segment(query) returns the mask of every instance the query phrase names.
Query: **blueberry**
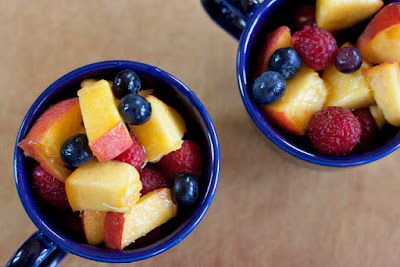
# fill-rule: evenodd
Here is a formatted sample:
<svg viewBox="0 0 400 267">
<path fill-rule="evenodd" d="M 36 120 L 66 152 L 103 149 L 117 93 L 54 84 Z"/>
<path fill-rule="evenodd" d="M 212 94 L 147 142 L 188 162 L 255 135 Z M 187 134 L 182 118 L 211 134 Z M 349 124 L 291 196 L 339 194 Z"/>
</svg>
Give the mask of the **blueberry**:
<svg viewBox="0 0 400 267">
<path fill-rule="evenodd" d="M 189 173 L 178 173 L 174 178 L 172 182 L 171 193 L 172 200 L 179 206 L 184 207 L 189 206 L 195 202 L 198 196 L 198 182 L 195 176 Z"/>
<path fill-rule="evenodd" d="M 268 71 L 263 73 L 260 77 L 256 79 L 253 85 L 252 90 L 253 96 L 256 101 L 262 104 L 269 104 L 274 102 L 282 96 L 285 91 L 286 87 L 286 82 L 284 77 L 280 73 L 273 71 Z"/>
<path fill-rule="evenodd" d="M 353 47 L 344 47 L 337 52 L 335 58 L 335 62 L 334 62 L 337 69 L 341 72 L 347 74 L 352 73 L 356 71 L 361 67 L 362 61 L 362 56 L 358 49 L 357 49 Z"/>
<path fill-rule="evenodd" d="M 116 76 L 113 83 L 113 87 L 112 89 L 114 94 L 116 98 L 120 99 L 124 96 L 130 93 L 138 93 L 138 92 L 141 88 L 141 81 L 137 73 L 131 70 L 127 69 L 120 71 Z"/>
<path fill-rule="evenodd" d="M 300 56 L 297 51 L 293 48 L 289 47 L 284 47 L 286 48 L 281 48 L 276 50 L 272 55 L 269 62 L 269 66 L 268 66 L 270 71 L 275 71 L 281 73 L 285 79 L 289 79 L 295 75 L 301 67 L 302 63 Z"/>
<path fill-rule="evenodd" d="M 94 157 L 90 148 L 88 144 L 88 137 L 84 134 L 78 134 L 73 136 L 66 140 L 62 146 L 60 151 L 61 157 L 65 164 L 69 166 L 78 167 L 89 161 L 93 159 Z"/>
<path fill-rule="evenodd" d="M 147 122 L 150 118 L 152 110 L 151 109 L 151 105 L 146 99 L 139 95 L 132 93 L 123 97 L 120 102 L 118 106 L 119 111 L 124 121 L 129 124 L 135 125 L 139 125 Z"/>
</svg>

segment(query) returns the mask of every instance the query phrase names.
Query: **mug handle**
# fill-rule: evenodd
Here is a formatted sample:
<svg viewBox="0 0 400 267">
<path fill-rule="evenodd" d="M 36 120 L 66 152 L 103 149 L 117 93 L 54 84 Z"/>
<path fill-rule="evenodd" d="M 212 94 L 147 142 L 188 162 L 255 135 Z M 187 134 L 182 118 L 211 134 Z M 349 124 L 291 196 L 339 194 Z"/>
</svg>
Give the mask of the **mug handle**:
<svg viewBox="0 0 400 267">
<path fill-rule="evenodd" d="M 57 246 L 49 240 L 39 231 L 37 231 L 27 239 L 19 249 L 15 253 L 11 258 L 6 265 L 6 267 L 13 267 L 28 266 L 32 267 L 49 266 L 53 267 L 57 265 L 67 254 L 67 252 Z"/>
<path fill-rule="evenodd" d="M 260 3 L 256 0 L 201 0 L 204 8 L 208 14 L 218 25 L 224 29 L 235 38 L 239 40 L 248 20 Z"/>
</svg>

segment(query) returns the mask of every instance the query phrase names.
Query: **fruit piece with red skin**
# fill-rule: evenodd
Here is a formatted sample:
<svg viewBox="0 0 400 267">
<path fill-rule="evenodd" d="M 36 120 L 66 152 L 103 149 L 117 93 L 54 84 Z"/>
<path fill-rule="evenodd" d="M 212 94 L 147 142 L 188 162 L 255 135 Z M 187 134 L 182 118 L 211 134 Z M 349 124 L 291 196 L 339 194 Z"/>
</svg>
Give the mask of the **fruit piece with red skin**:
<svg viewBox="0 0 400 267">
<path fill-rule="evenodd" d="M 303 65 L 295 76 L 287 81 L 287 84 L 285 92 L 279 100 L 271 104 L 265 105 L 259 105 L 261 111 L 267 120 L 279 128 L 289 133 L 297 135 L 306 135 L 307 127 L 309 121 L 314 114 L 323 107 L 327 94 L 327 90 L 325 82 L 321 78 L 318 73 L 314 71 L 305 65 Z"/>
<path fill-rule="evenodd" d="M 122 120 L 121 116 L 116 105 L 116 101 L 109 83 L 105 80 L 100 80 L 90 86 L 81 88 L 77 93 L 79 99 L 79 103 L 86 132 L 88 138 L 89 144 L 94 156 L 101 162 L 107 161 L 116 157 L 121 154 L 132 145 L 132 140 L 125 124 Z"/>
<path fill-rule="evenodd" d="M 399 33 L 400 25 L 400 2 L 395 2 L 387 5 L 380 10 L 372 19 L 357 40 L 356 46 L 360 51 L 364 59 L 375 64 L 379 64 L 393 60 L 400 61 L 400 37 Z"/>
<path fill-rule="evenodd" d="M 348 153 L 356 146 L 360 139 L 361 135 L 361 126 L 355 115 L 350 110 L 340 107 L 331 106 L 317 112 L 314 115 L 311 119 L 308 126 L 308 134 L 311 141 L 317 150 L 324 154 L 341 155 Z"/>
<path fill-rule="evenodd" d="M 107 161 L 114 158 L 122 153 L 132 145 L 132 140 L 127 133 L 126 127 L 124 123 L 120 121 L 109 131 L 99 138 L 89 143 L 89 145 L 93 153 L 100 162 Z M 117 141 L 111 141 L 113 140 L 119 140 Z"/>
<path fill-rule="evenodd" d="M 311 26 L 316 27 L 317 25 L 315 15 L 316 9 L 315 11 L 315 6 L 312 4 L 306 4 L 299 7 L 295 10 L 294 19 L 294 26 L 296 30 L 300 30 L 304 28 L 306 26 Z"/>
<path fill-rule="evenodd" d="M 159 169 L 163 172 L 167 181 L 172 181 L 176 174 L 186 172 L 193 174 L 197 178 L 199 179 L 202 171 L 202 166 L 203 162 L 202 160 L 200 146 L 197 142 L 190 140 L 184 140 L 181 148 L 166 155 L 162 157 L 158 164 Z"/>
<path fill-rule="evenodd" d="M 377 65 L 367 70 L 362 74 L 368 83 L 371 89 L 372 89 L 373 95 L 377 105 L 382 112 L 384 117 L 387 122 L 395 126 L 400 127 L 400 85 L 399 81 L 400 73 L 400 63 L 396 61 L 389 61 L 384 63 Z"/>
<path fill-rule="evenodd" d="M 104 241 L 106 246 L 110 248 L 117 249 L 123 249 L 123 237 L 124 231 L 125 217 L 123 213 L 111 212 L 107 212 L 105 219 L 104 228 Z"/>
<path fill-rule="evenodd" d="M 79 133 L 82 123 L 82 117 L 78 97 L 63 100 L 48 108 L 36 121 L 25 138 L 18 143 L 18 145 L 24 152 L 24 156 L 31 157 L 41 164 L 44 169 L 62 182 L 64 182 L 72 171 L 65 167 L 60 154 L 61 147 L 66 140 L 72 136 Z"/>
<path fill-rule="evenodd" d="M 41 165 L 37 165 L 34 169 L 32 175 L 33 184 L 36 190 L 41 197 L 43 199 L 49 204 L 55 207 L 60 210 L 66 210 L 69 206 L 69 205 L 65 189 L 65 184 L 57 179 L 53 176 L 48 173 Z"/>
<path fill-rule="evenodd" d="M 353 111 L 353 113 L 357 118 L 360 123 L 361 127 L 361 136 L 360 141 L 355 148 L 358 151 L 365 151 L 369 149 L 374 142 L 375 140 L 377 128 L 374 117 L 371 114 L 369 108 L 361 108 L 363 109 L 358 109 Z"/>
<path fill-rule="evenodd" d="M 333 63 L 335 55 L 338 49 L 336 41 L 332 34 L 325 30 L 317 27 L 306 26 L 300 31 L 295 32 L 292 38 L 292 42 L 295 48 L 300 55 L 301 58 L 304 63 L 311 68 L 316 71 L 322 70 L 324 69 Z"/>
<path fill-rule="evenodd" d="M 290 28 L 286 26 L 280 26 L 275 30 L 271 32 L 267 35 L 265 39 L 264 44 L 261 50 L 261 54 L 259 58 L 258 68 L 256 74 L 257 77 L 261 76 L 264 72 L 268 71 L 268 66 L 271 56 L 277 49 L 287 47 L 292 47 L 291 37 L 292 39 Z"/>
<path fill-rule="evenodd" d="M 271 122 L 278 127 L 283 129 L 283 130 L 293 134 L 301 136 L 306 134 L 305 133 L 305 132 L 297 127 L 296 126 L 293 122 L 292 118 L 291 118 L 283 111 L 279 111 L 271 109 L 264 108 L 262 108 L 266 106 L 262 106 L 261 109 L 265 117 L 266 117 L 271 120 Z"/>
<path fill-rule="evenodd" d="M 142 165 L 143 165 L 145 157 L 145 152 L 143 147 L 136 138 L 133 133 L 130 133 L 133 143 L 127 150 L 120 155 L 115 158 L 115 160 L 127 163 L 133 166 L 137 169 L 139 170 Z"/>
<path fill-rule="evenodd" d="M 331 32 L 347 29 L 364 20 L 379 10 L 383 5 L 383 1 L 381 0 L 316 0 L 316 16 L 317 26 L 325 29 Z"/>
<path fill-rule="evenodd" d="M 105 218 L 104 227 L 104 243 L 107 248 L 121 250 L 139 238 L 144 236 L 163 224 L 172 218 L 177 215 L 177 205 L 172 201 L 170 189 L 166 188 L 160 188 L 149 193 L 141 197 L 135 205 L 133 205 L 130 212 L 126 214 L 115 212 L 108 212 Z"/>
<path fill-rule="evenodd" d="M 153 167 L 147 166 L 143 169 L 139 170 L 140 178 L 142 185 L 141 195 L 143 195 L 147 194 L 147 193 L 157 189 L 167 187 L 167 183 L 164 178 L 162 173 L 157 169 Z"/>
</svg>

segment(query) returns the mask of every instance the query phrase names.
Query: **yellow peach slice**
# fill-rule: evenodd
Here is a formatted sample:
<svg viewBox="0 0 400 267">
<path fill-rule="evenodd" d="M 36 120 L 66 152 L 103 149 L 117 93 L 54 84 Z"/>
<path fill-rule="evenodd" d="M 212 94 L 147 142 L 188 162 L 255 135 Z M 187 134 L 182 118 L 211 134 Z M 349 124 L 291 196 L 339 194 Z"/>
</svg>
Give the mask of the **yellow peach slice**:
<svg viewBox="0 0 400 267">
<path fill-rule="evenodd" d="M 335 31 L 345 29 L 350 27 L 364 20 L 377 11 L 381 8 L 384 4 L 382 0 L 369 0 L 365 1 L 355 0 L 316 0 L 316 18 L 317 26 L 324 29 L 328 31 Z"/>
<path fill-rule="evenodd" d="M 104 223 L 107 212 L 103 211 L 81 211 L 80 215 L 81 217 L 82 230 L 83 230 L 85 237 L 87 241 L 90 245 L 97 245 L 103 242 L 104 240 Z"/>
<path fill-rule="evenodd" d="M 40 116 L 32 127 L 27 135 L 18 145 L 24 152 L 25 156 L 31 157 L 38 161 L 46 171 L 61 181 L 64 182 L 71 172 L 69 169 L 64 166 L 64 163 L 61 158 L 60 151 L 63 144 L 67 139 L 81 132 L 82 118 L 78 97 L 69 99 L 65 100 L 58 103 L 48 109 Z"/>
<path fill-rule="evenodd" d="M 303 65 L 297 74 L 292 78 L 287 81 L 287 86 L 285 92 L 281 98 L 272 104 L 260 105 L 260 108 L 264 115 L 274 124 L 286 131 L 298 135 L 305 135 L 307 130 L 308 123 L 314 113 L 322 108 L 326 99 L 327 91 L 325 83 L 319 76 L 318 73 Z"/>
<path fill-rule="evenodd" d="M 88 138 L 90 147 L 94 155 L 101 162 L 112 159 L 119 155 L 132 145 L 132 140 L 126 127 L 119 113 L 116 105 L 116 101 L 109 83 L 105 80 L 101 80 L 87 87 L 84 87 L 78 91 L 79 100 L 84 124 Z"/>
<path fill-rule="evenodd" d="M 393 60 L 400 61 L 400 2 L 395 2 L 386 6 L 379 11 L 369 23 L 362 34 L 358 38 L 356 46 L 360 51 L 363 56 L 363 58 L 372 63 L 378 64 Z"/>
<path fill-rule="evenodd" d="M 396 61 L 389 61 L 391 62 L 386 62 L 369 69 L 365 72 L 363 74 L 373 91 L 376 102 L 378 106 L 381 110 L 385 119 L 391 124 L 395 126 L 400 126 L 400 64 Z"/>
<path fill-rule="evenodd" d="M 98 79 L 88 78 L 90 79 L 86 79 L 81 82 L 80 87 L 81 88 L 92 86 L 94 84 L 100 80 Z M 112 81 L 111 81 L 107 81 L 109 84 L 112 89 L 113 83 Z"/>
<path fill-rule="evenodd" d="M 377 105 L 373 105 L 369 107 L 370 112 L 374 119 L 377 126 L 380 131 L 384 125 L 388 123 L 387 122 L 383 115 L 382 111 Z"/>
<path fill-rule="evenodd" d="M 111 212 L 107 213 L 104 224 L 104 240 L 106 247 L 121 250 L 139 238 L 144 236 L 154 229 L 165 223 L 177 214 L 177 206 L 172 200 L 170 190 L 167 188 L 162 188 L 153 191 L 141 197 L 137 203 L 132 208 L 130 213 L 126 214 Z"/>
<path fill-rule="evenodd" d="M 126 163 L 113 160 L 102 162 L 96 160 L 92 160 L 78 168 L 68 177 L 65 183 L 67 196 L 70 205 L 73 211 L 89 211 L 87 210 L 103 211 L 128 212 L 133 204 L 139 199 L 142 185 L 138 171 L 132 166 Z"/>
<path fill-rule="evenodd" d="M 287 47 L 291 47 L 293 46 L 291 41 L 292 37 L 291 35 L 290 28 L 286 26 L 280 26 L 275 30 L 267 35 L 265 39 L 264 45 L 262 49 L 262 53 L 260 57 L 259 67 L 257 72 L 258 72 L 257 76 L 261 76 L 264 72 L 268 71 L 268 66 L 270 59 L 272 55 L 277 49 Z"/>
<path fill-rule="evenodd" d="M 178 111 L 167 105 L 156 97 L 152 95 L 147 95 L 146 100 L 151 103 L 152 113 L 150 119 L 145 123 L 141 125 L 129 125 L 129 127 L 140 143 L 144 146 L 146 154 L 146 161 L 153 162 L 151 163 L 157 162 L 165 155 L 180 148 L 183 142 L 182 138 L 187 130 L 185 121 Z"/>
<path fill-rule="evenodd" d="M 372 90 L 362 74 L 363 72 L 372 67 L 373 66 L 365 61 L 364 60 L 359 70 L 349 74 L 345 74 L 341 72 L 333 65 L 329 66 L 322 74 L 322 79 L 326 82 L 328 94 L 324 107 L 333 106 L 340 106 L 349 109 L 357 109 L 367 107 L 376 103 L 375 101 Z M 351 46 L 348 42 L 340 48 Z"/>
</svg>

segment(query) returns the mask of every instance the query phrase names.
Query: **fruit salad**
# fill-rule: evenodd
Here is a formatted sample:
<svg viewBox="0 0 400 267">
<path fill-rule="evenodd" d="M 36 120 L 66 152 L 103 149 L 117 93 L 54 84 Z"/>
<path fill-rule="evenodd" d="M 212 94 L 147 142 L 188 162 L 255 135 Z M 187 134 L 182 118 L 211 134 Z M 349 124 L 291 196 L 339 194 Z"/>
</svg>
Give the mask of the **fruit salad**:
<svg viewBox="0 0 400 267">
<path fill-rule="evenodd" d="M 304 4 L 296 9 L 293 23 L 279 26 L 267 34 L 257 58 L 258 62 L 254 68 L 254 80 L 251 91 L 254 100 L 258 105 L 265 118 L 290 139 L 306 143 L 320 154 L 340 156 L 370 151 L 383 142 L 386 128 L 395 129 L 400 126 L 400 43 L 400 3 L 396 2 L 385 5 L 382 0 L 352 1 L 316 0 L 314 4 Z"/>
<path fill-rule="evenodd" d="M 35 162 L 32 174 L 33 187 L 43 202 L 56 212 L 79 215 L 80 224 L 79 231 L 88 244 L 101 246 L 111 249 L 121 250 L 142 239 L 147 235 L 156 240 L 162 237 L 158 232 L 161 226 L 191 209 L 199 196 L 199 185 L 203 167 L 203 159 L 199 142 L 188 133 L 188 126 L 183 115 L 160 98 L 157 89 L 143 89 L 140 75 L 131 70 L 125 69 L 116 74 L 113 81 L 102 79 L 86 79 L 82 81 L 75 97 L 63 100 L 48 108 L 36 121 L 26 136 L 18 145 L 23 151 L 25 156 L 32 158 Z"/>
</svg>

